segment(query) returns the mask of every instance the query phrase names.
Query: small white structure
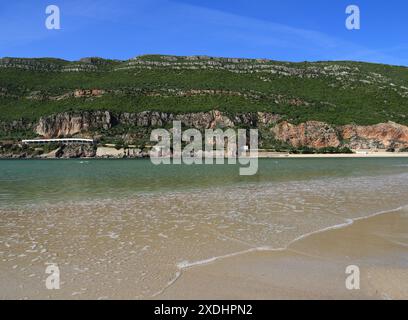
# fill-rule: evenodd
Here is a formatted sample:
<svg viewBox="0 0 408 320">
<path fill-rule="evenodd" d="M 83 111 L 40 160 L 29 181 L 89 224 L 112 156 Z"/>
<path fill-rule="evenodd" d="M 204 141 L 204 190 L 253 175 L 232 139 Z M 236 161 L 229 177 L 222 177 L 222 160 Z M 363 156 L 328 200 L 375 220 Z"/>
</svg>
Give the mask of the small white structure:
<svg viewBox="0 0 408 320">
<path fill-rule="evenodd" d="M 22 140 L 23 145 L 24 144 L 47 144 L 51 143 L 68 144 L 94 144 L 94 140 L 92 139 L 71 138 L 64 138 L 62 139 L 38 139 L 26 140 Z"/>
</svg>

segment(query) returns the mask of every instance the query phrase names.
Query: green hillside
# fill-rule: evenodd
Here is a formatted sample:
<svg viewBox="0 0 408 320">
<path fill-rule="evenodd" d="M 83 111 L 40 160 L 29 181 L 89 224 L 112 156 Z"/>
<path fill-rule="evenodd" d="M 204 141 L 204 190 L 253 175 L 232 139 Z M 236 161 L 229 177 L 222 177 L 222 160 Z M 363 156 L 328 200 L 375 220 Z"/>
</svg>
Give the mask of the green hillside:
<svg viewBox="0 0 408 320">
<path fill-rule="evenodd" d="M 147 110 L 178 113 L 204 111 L 216 109 L 230 113 L 258 111 L 274 112 L 295 123 L 311 120 L 318 120 L 334 124 L 373 124 L 391 120 L 403 124 L 408 124 L 408 68 L 402 67 L 354 62 L 335 62 L 291 63 L 265 60 L 237 59 L 202 57 L 180 57 L 156 55 L 150 55 L 124 61 L 106 60 L 98 58 L 88 58 L 73 62 L 50 58 L 38 59 L 6 58 L 0 59 L 0 121 L 6 122 L 19 119 L 35 120 L 41 116 L 71 110 L 102 110 L 136 112 Z M 98 90 L 91 93 L 82 90 Z"/>
</svg>

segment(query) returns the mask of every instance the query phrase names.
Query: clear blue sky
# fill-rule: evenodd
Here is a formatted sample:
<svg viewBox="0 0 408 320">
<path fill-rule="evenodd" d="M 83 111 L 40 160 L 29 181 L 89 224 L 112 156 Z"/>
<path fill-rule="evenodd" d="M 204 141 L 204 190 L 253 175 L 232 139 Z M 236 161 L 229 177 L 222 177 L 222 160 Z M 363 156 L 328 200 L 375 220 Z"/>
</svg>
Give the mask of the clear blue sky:
<svg viewBox="0 0 408 320">
<path fill-rule="evenodd" d="M 35 57 L 56 57 L 73 60 L 89 56 L 96 56 L 118 59 L 126 59 L 142 54 L 154 53 L 184 55 L 203 55 L 237 57 L 253 57 L 292 61 L 317 60 L 355 60 L 386 63 L 408 66 L 408 0 L 281 0 L 99 0 L 18 0 L 12 1 L 0 0 L 0 56 Z M 358 4 L 361 10 L 361 31 L 350 31 L 345 28 L 345 8 L 351 4 Z M 46 30 L 45 25 L 45 7 L 51 4 L 59 5 L 61 12 L 61 30 Z"/>
</svg>

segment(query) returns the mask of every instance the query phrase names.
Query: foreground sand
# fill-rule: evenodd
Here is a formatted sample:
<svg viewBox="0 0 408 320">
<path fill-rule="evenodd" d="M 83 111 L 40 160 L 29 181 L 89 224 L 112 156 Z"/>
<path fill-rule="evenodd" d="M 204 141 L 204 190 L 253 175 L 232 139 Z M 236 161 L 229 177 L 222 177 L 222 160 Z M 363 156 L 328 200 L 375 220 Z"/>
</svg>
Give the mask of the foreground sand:
<svg viewBox="0 0 408 320">
<path fill-rule="evenodd" d="M 223 259 L 210 264 L 198 266 L 185 270 L 177 281 L 156 298 L 161 299 L 408 299 L 408 212 L 400 211 L 357 221 L 352 225 L 344 228 L 321 232 L 295 242 L 286 250 L 273 252 L 267 251 L 250 253 Z M 361 275 L 361 290 L 347 291 L 345 284 L 346 275 L 345 270 L 348 265 L 356 265 L 360 267 Z"/>
<path fill-rule="evenodd" d="M 292 243 L 287 249 L 279 251 L 258 251 L 221 259 L 209 264 L 197 266 L 183 270 L 180 277 L 154 299 L 336 299 L 408 299 L 408 212 L 403 210 L 357 221 L 348 227 L 320 232 Z M 137 273 L 136 260 L 127 260 L 129 278 L 124 281 L 116 282 L 109 277 L 109 281 L 101 281 L 101 276 L 89 274 L 90 279 L 78 273 L 69 274 L 70 269 L 64 266 L 63 280 L 61 290 L 51 291 L 45 289 L 43 271 L 39 269 L 40 279 L 28 276 L 24 273 L 19 273 L 9 266 L 0 264 L 0 299 L 143 299 L 148 297 L 136 296 L 135 291 L 138 287 L 134 280 L 141 279 Z M 358 265 L 361 271 L 361 290 L 351 292 L 345 288 L 346 268 L 350 265 Z M 109 276 L 111 271 L 104 265 L 103 274 Z M 153 285 L 148 281 L 147 286 Z"/>
</svg>

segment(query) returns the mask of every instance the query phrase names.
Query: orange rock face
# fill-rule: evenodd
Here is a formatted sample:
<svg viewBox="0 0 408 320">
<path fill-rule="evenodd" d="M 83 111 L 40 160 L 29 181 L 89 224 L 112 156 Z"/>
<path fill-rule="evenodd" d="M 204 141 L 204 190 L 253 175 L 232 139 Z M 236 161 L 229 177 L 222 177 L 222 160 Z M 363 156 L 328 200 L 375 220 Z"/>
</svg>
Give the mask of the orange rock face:
<svg viewBox="0 0 408 320">
<path fill-rule="evenodd" d="M 276 139 L 284 142 L 296 147 L 306 146 L 318 149 L 326 147 L 334 147 L 345 146 L 354 149 L 385 149 L 392 148 L 399 149 L 408 147 L 408 127 L 406 126 L 391 122 L 368 126 L 347 125 L 343 126 L 335 127 L 322 122 L 312 121 L 296 125 L 286 122 L 282 122 L 276 125 L 272 130 Z"/>
<path fill-rule="evenodd" d="M 403 148 L 408 146 L 408 127 L 393 122 L 384 123 L 370 126 L 361 126 L 349 125 L 343 126 L 340 130 L 343 138 L 350 147 L 354 149 L 365 148 L 392 148 L 390 147 L 399 148 Z"/>
<path fill-rule="evenodd" d="M 307 146 L 318 149 L 325 147 L 338 147 L 341 143 L 339 139 L 337 131 L 329 125 L 323 122 L 311 121 L 297 125 L 293 125 L 285 121 L 278 124 L 272 129 L 276 139 L 287 143 L 295 147 Z"/>
</svg>

